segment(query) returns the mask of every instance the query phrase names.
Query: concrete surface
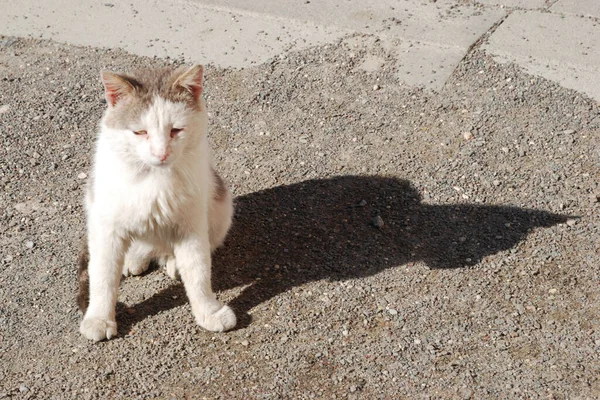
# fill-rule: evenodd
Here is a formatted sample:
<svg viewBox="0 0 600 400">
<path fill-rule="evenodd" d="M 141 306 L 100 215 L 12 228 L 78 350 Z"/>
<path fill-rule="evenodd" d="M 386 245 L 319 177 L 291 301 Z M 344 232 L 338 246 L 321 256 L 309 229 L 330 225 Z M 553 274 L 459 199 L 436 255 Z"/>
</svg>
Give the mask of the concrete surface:
<svg viewBox="0 0 600 400">
<path fill-rule="evenodd" d="M 580 15 L 592 17 L 596 18 L 600 18 L 600 3 L 596 0 L 560 0 L 553 4 L 550 10 L 554 12 L 558 12 L 566 14 Z"/>
<path fill-rule="evenodd" d="M 149 8 L 147 2 L 140 0 L 125 3 L 63 0 L 52 2 L 41 2 L 30 0 L 15 2 L 0 0 L 0 6 L 5 12 L 0 15 L 0 34 L 45 38 L 74 44 L 124 49 L 137 55 L 182 58 L 192 61 L 213 64 L 223 67 L 243 67 L 263 62 L 288 50 L 296 50 L 336 40 L 351 33 L 367 33 L 377 35 L 397 48 L 401 62 L 397 75 L 408 84 L 419 85 L 439 90 L 473 43 L 506 13 L 498 9 L 484 9 L 469 5 L 458 6 L 452 2 L 426 3 L 412 0 L 399 3 L 391 0 L 367 3 L 354 0 L 342 4 L 333 0 L 317 3 L 301 1 L 274 2 L 216 1 L 154 1 Z"/>
<path fill-rule="evenodd" d="M 520 8 L 525 9 L 539 9 L 544 7 L 548 4 L 546 0 L 477 0 L 477 3 L 488 6 L 493 5 L 504 7 Z"/>
<path fill-rule="evenodd" d="M 287 52 L 336 41 L 349 35 L 372 34 L 395 52 L 397 77 L 407 85 L 423 87 L 439 91 L 474 44 L 489 42 L 484 48 L 499 61 L 517 63 L 528 71 L 600 99 L 598 51 L 599 35 L 595 18 L 583 19 L 577 16 L 600 16 L 600 7 L 596 0 L 561 0 L 554 3 L 542 0 L 421 1 L 417 0 L 364 2 L 357 0 L 340 1 L 328 0 L 319 2 L 287 0 L 281 2 L 232 0 L 187 0 L 108 2 L 62 0 L 51 2 L 0 0 L 0 34 L 50 39 L 73 44 L 124 49 L 137 55 L 178 58 L 225 67 L 246 67 L 264 62 Z"/>
<path fill-rule="evenodd" d="M 138 55 L 179 58 L 184 56 L 187 60 L 229 67 L 241 67 L 261 63 L 287 50 L 299 49 L 335 40 L 347 32 L 319 25 L 246 12 L 240 12 L 184 1 L 154 1 L 134 0 L 126 2 L 101 2 L 89 0 L 78 1 L 62 0 L 47 2 L 25 0 L 17 2 L 2 0 L 0 4 L 0 34 L 50 39 L 80 45 L 88 45 L 98 47 L 121 48 Z"/>
<path fill-rule="evenodd" d="M 567 17 L 557 14 L 519 11 L 515 11 L 498 28 L 490 38 L 488 45 L 484 46 L 486 50 L 495 55 L 498 61 L 507 62 L 514 62 L 523 67 L 530 73 L 554 80 L 566 87 L 580 91 L 596 99 L 600 99 L 600 27 L 597 21 L 588 18 L 576 17 Z"/>
</svg>

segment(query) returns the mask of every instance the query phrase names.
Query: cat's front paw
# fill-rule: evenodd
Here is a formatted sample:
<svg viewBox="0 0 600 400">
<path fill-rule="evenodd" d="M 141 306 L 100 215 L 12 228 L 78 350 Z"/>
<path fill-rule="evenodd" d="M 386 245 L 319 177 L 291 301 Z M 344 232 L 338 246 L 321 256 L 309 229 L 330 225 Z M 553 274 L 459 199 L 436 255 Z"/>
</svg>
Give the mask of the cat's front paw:
<svg viewBox="0 0 600 400">
<path fill-rule="evenodd" d="M 201 317 L 196 319 L 199 325 L 203 327 L 204 329 L 215 332 L 221 332 L 229 330 L 235 327 L 237 321 L 236 316 L 233 310 L 227 305 L 223 305 L 222 307 L 215 312 Z"/>
<path fill-rule="evenodd" d="M 117 325 L 115 321 L 111 321 L 97 318 L 85 318 L 81 323 L 80 327 L 80 331 L 86 338 L 94 341 L 95 342 L 100 341 L 104 339 L 110 339 L 117 335 Z"/>
</svg>

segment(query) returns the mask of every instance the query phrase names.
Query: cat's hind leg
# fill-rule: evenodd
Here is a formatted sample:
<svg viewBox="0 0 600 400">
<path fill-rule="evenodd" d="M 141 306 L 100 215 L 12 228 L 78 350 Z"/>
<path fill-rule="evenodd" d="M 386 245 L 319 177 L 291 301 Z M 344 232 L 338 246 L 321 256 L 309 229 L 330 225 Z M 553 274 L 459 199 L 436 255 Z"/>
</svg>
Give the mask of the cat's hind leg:
<svg viewBox="0 0 600 400">
<path fill-rule="evenodd" d="M 122 273 L 124 276 L 133 275 L 139 275 L 145 272 L 148 268 L 151 260 L 155 254 L 154 248 L 151 243 L 141 240 L 136 240 L 131 243 L 125 256 Z"/>
<path fill-rule="evenodd" d="M 160 267 L 164 269 L 169 277 L 175 280 L 181 280 L 176 266 L 176 258 L 172 255 L 164 255 L 157 258 L 156 261 Z"/>
<path fill-rule="evenodd" d="M 208 217 L 209 236 L 210 248 L 212 252 L 217 248 L 222 245 L 231 226 L 234 209 L 232 197 L 231 193 L 220 176 L 213 170 L 213 174 L 215 185 L 213 196 L 210 203 Z"/>
</svg>

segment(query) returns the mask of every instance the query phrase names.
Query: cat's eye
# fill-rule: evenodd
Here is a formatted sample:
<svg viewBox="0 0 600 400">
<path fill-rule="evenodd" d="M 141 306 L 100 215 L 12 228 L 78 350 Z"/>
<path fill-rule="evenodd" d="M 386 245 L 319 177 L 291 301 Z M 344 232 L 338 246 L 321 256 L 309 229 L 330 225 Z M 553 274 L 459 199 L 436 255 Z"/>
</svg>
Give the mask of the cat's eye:
<svg viewBox="0 0 600 400">
<path fill-rule="evenodd" d="M 147 133 L 147 131 L 143 130 L 139 130 L 141 131 L 134 131 L 132 132 L 136 135 L 146 135 Z"/>
<path fill-rule="evenodd" d="M 180 128 L 172 128 L 170 132 L 170 134 L 171 138 L 175 137 L 178 134 L 184 129 Z"/>
</svg>

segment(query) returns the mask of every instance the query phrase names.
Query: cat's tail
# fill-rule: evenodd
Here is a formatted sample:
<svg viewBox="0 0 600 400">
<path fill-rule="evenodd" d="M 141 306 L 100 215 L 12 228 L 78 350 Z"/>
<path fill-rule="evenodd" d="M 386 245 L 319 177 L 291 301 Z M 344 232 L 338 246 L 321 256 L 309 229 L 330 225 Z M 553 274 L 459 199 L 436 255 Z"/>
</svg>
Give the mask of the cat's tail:
<svg viewBox="0 0 600 400">
<path fill-rule="evenodd" d="M 77 260 L 78 266 L 78 287 L 77 302 L 80 310 L 85 314 L 89 303 L 89 275 L 88 271 L 89 255 L 88 247 L 87 242 L 87 238 L 84 238 L 83 244 Z"/>
</svg>

